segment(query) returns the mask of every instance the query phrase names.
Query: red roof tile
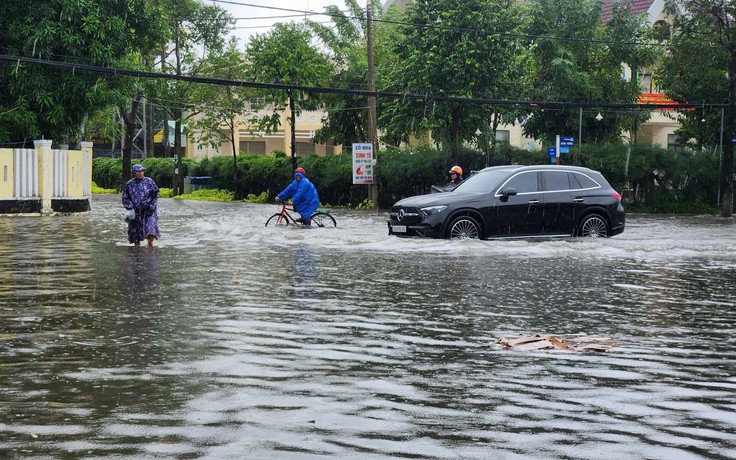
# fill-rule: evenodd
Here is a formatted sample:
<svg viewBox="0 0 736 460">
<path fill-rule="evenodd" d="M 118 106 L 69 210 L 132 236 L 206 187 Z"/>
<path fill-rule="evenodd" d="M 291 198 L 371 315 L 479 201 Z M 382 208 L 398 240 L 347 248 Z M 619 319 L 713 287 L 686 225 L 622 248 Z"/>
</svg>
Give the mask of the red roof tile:
<svg viewBox="0 0 736 460">
<path fill-rule="evenodd" d="M 630 4 L 631 8 L 630 10 L 631 14 L 637 14 L 646 13 L 653 4 L 655 0 L 630 0 L 630 2 L 626 0 L 604 0 L 603 5 L 602 21 L 605 25 L 611 18 L 612 14 L 613 5 L 617 3 Z"/>
</svg>

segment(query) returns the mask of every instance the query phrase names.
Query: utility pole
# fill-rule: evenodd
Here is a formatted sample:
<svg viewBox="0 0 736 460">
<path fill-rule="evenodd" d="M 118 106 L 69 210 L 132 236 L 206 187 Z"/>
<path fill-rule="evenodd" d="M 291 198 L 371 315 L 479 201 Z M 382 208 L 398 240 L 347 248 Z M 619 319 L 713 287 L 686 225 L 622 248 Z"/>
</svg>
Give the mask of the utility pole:
<svg viewBox="0 0 736 460">
<path fill-rule="evenodd" d="M 368 73 L 368 90 L 372 95 L 368 97 L 369 114 L 368 123 L 370 142 L 373 147 L 373 182 L 370 186 L 370 199 L 372 200 L 374 209 L 378 207 L 377 203 L 378 199 L 375 169 L 378 151 L 377 132 L 377 111 L 376 107 L 374 63 L 373 48 L 372 19 L 371 1 L 367 0 L 367 51 Z"/>
</svg>

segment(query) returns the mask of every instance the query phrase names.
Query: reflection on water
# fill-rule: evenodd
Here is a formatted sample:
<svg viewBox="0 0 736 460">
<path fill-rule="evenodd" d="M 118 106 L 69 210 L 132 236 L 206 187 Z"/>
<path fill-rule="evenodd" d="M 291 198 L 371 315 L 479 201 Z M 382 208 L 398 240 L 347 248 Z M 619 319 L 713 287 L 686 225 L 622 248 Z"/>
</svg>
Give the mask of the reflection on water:
<svg viewBox="0 0 736 460">
<path fill-rule="evenodd" d="M 274 209 L 264 205 L 159 201 L 162 236 L 153 249 L 128 247 L 118 198 L 95 196 L 92 213 L 82 217 L 0 219 L 0 408 L 0 458 L 318 458 L 736 458 L 735 374 L 736 260 L 733 222 L 714 218 L 630 217 L 625 234 L 609 240 L 450 242 L 388 238 L 383 215 L 337 210 L 337 229 L 267 228 L 262 225 Z M 522 332 L 583 333 L 615 337 L 622 347 L 605 354 L 507 352 L 499 348 L 494 339 Z"/>
</svg>

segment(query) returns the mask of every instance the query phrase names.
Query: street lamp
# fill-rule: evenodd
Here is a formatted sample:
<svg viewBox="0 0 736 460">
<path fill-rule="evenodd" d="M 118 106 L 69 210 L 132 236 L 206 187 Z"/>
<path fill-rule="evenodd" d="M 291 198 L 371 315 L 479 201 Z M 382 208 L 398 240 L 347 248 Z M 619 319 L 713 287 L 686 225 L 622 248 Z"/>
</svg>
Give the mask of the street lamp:
<svg viewBox="0 0 736 460">
<path fill-rule="evenodd" d="M 603 117 L 600 112 L 596 115 L 596 118 L 595 116 L 596 121 L 600 121 L 604 118 Z"/>
</svg>

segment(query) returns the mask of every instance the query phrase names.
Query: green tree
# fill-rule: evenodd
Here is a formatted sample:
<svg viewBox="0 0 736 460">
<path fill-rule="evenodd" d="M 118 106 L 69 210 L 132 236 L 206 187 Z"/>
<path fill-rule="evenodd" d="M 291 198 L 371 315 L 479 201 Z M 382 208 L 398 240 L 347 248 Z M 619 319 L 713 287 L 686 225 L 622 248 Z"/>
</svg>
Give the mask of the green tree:
<svg viewBox="0 0 736 460">
<path fill-rule="evenodd" d="M 250 110 L 250 102 L 253 90 L 242 86 L 204 85 L 194 86 L 191 101 L 197 107 L 198 115 L 192 119 L 188 132 L 194 135 L 199 145 L 209 145 L 218 149 L 226 142 L 230 143 L 233 160 L 234 184 L 238 185 L 238 167 L 237 162 L 239 146 L 239 133 L 237 129 Z M 199 74 L 204 77 L 231 80 L 242 80 L 247 71 L 244 55 L 237 50 L 236 42 L 233 41 L 223 53 L 210 56 Z M 241 191 L 236 189 L 236 198 L 241 199 Z"/>
<path fill-rule="evenodd" d="M 576 133 L 579 128 L 579 108 L 574 106 L 575 101 L 582 104 L 609 103 L 634 103 L 640 93 L 635 76 L 629 83 L 621 77 L 623 63 L 635 71 L 654 62 L 654 52 L 641 40 L 648 32 L 643 16 L 632 16 L 627 9 L 628 4 L 614 6 L 613 18 L 604 26 L 602 22 L 601 1 L 595 0 L 540 0 L 531 4 L 528 35 L 536 37 L 530 45 L 534 56 L 533 70 L 530 76 L 528 99 L 555 102 L 572 102 L 568 107 L 552 107 L 548 110 L 531 110 L 523 126 L 526 134 L 551 143 L 556 135 Z M 608 114 L 599 122 L 593 118 L 595 111 L 586 113 L 583 122 L 583 137 L 592 141 L 619 140 L 624 129 L 634 127 L 629 121 L 630 114 Z"/>
<path fill-rule="evenodd" d="M 210 54 L 218 56 L 227 44 L 226 38 L 235 20 L 224 10 L 216 5 L 207 4 L 202 0 L 151 0 L 160 4 L 166 15 L 169 39 L 160 52 L 158 64 L 163 72 L 178 76 L 199 76 L 205 68 L 211 68 L 207 61 Z M 160 83 L 155 96 L 162 100 L 162 105 L 165 109 L 163 124 L 165 144 L 165 155 L 170 157 L 169 132 L 169 119 L 174 119 L 174 152 L 178 160 L 182 154 L 181 136 L 184 122 L 197 114 L 196 108 L 190 98 L 194 93 L 192 83 L 179 80 L 168 80 Z M 175 177 L 174 194 L 179 194 L 183 187 L 183 169 L 177 159 L 174 170 L 181 172 Z"/>
<path fill-rule="evenodd" d="M 354 0 L 345 0 L 345 12 L 333 4 L 324 9 L 330 15 L 332 24 L 308 21 L 308 25 L 315 33 L 327 50 L 334 71 L 328 81 L 329 88 L 349 89 L 365 88 L 368 81 L 367 42 L 367 12 Z M 349 94 L 329 94 L 322 97 L 323 104 L 327 109 L 327 114 L 322 121 L 323 127 L 315 134 L 315 141 L 349 146 L 356 142 L 364 142 L 369 139 L 366 97 Z M 372 11 L 372 18 L 380 20 L 383 9 L 380 0 L 372 0 L 368 5 Z M 379 22 L 374 22 L 374 45 L 377 34 L 376 26 Z"/>
<path fill-rule="evenodd" d="M 303 25 L 278 23 L 269 33 L 256 35 L 249 43 L 246 50 L 247 59 L 250 64 L 249 74 L 252 80 L 261 83 L 274 83 L 288 85 L 315 86 L 324 86 L 331 71 L 330 64 L 326 57 L 311 44 L 311 34 Z M 288 103 L 291 138 L 291 150 L 292 166 L 296 168 L 296 142 L 295 121 L 302 109 L 316 108 L 320 101 L 317 95 L 308 95 L 301 91 L 292 88 L 284 89 L 265 90 L 261 93 L 268 104 L 272 105 L 273 111 L 271 115 L 256 117 L 251 121 L 267 132 L 271 132 L 278 128 L 281 114 Z"/>
<path fill-rule="evenodd" d="M 721 217 L 731 217 L 733 213 L 734 197 L 734 143 L 729 140 L 736 138 L 736 25 L 734 21 L 736 14 L 736 3 L 707 0 L 667 0 L 666 11 L 674 17 L 666 53 L 656 73 L 658 86 L 672 99 L 681 102 L 702 103 L 704 108 L 713 103 L 725 103 L 727 107 L 724 115 L 725 139 L 721 163 L 720 180 Z M 681 126 L 677 134 L 682 143 L 694 139 L 699 146 L 719 144 L 720 112 L 703 110 L 681 111 L 679 119 Z"/>
<path fill-rule="evenodd" d="M 0 5 L 0 15 L 3 19 L 3 25 L 0 29 L 0 53 L 73 63 L 115 67 L 123 57 L 145 48 L 156 41 L 160 27 L 160 13 L 145 1 L 107 0 L 86 1 L 70 0 L 39 0 L 31 2 L 18 0 L 4 0 Z M 42 135 L 59 141 L 70 142 L 80 140 L 81 127 L 92 112 L 113 102 L 116 80 L 94 74 L 72 71 L 42 65 L 1 62 L 0 67 L 0 127 L 0 139 L 9 140 L 32 139 Z"/>
<path fill-rule="evenodd" d="M 515 93 L 514 88 L 523 65 L 525 53 L 518 34 L 522 10 L 514 0 L 421 0 L 414 3 L 402 20 L 409 24 L 396 30 L 397 39 L 393 44 L 394 62 L 384 62 L 380 90 L 445 98 L 506 98 Z M 423 135 L 430 132 L 435 140 L 448 143 L 452 153 L 452 161 L 457 162 L 460 143 L 475 138 L 475 131 L 495 119 L 495 127 L 500 122 L 506 107 L 490 107 L 459 101 L 442 100 L 434 101 L 427 99 L 396 100 L 382 105 L 380 116 L 382 126 L 388 136 L 389 142 L 406 141 L 409 134 Z"/>
</svg>

